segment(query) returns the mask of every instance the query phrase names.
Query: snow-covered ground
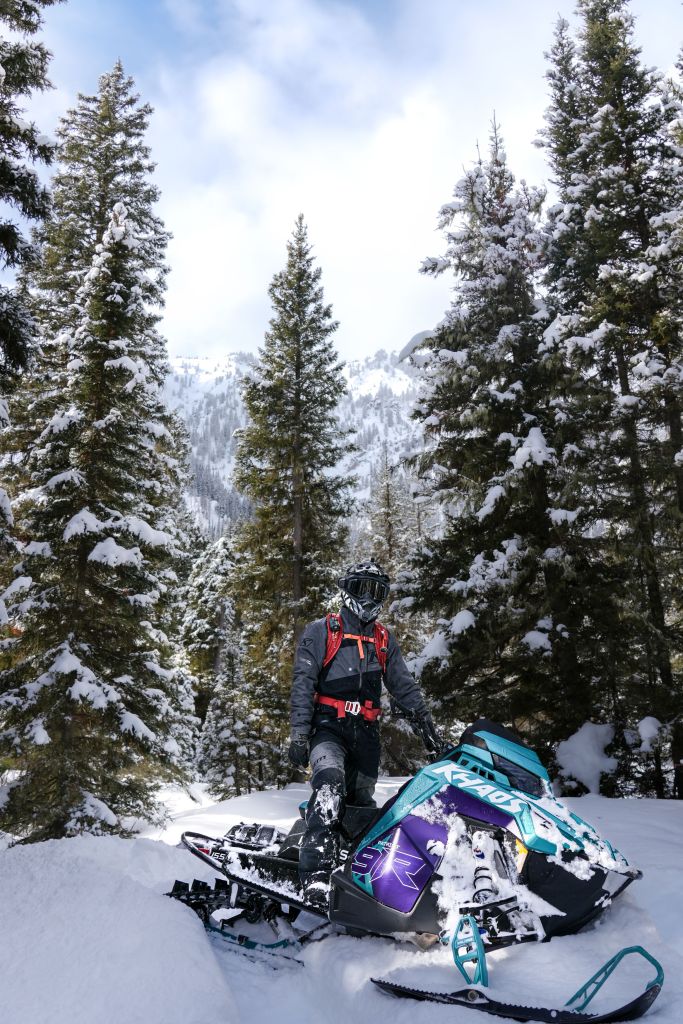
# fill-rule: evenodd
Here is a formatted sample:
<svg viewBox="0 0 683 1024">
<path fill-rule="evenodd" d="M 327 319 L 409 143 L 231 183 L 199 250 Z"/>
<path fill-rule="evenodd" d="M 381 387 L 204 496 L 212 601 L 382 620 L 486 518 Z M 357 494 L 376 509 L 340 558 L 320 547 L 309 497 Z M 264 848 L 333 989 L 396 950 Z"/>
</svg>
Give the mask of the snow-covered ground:
<svg viewBox="0 0 683 1024">
<path fill-rule="evenodd" d="M 240 820 L 261 820 L 287 827 L 308 790 L 303 784 L 213 804 L 200 786 L 190 796 L 171 790 L 164 794 L 172 818 L 168 827 L 135 840 L 83 837 L 0 852 L 0 1021 L 4 1024 L 251 1024 L 274 1020 L 286 1024 L 325 1021 L 334 1024 L 365 1019 L 395 1024 L 475 1021 L 467 1009 L 391 999 L 374 988 L 370 976 L 392 977 L 415 987 L 448 990 L 463 986 L 444 949 L 424 952 L 383 939 L 330 936 L 304 949 L 305 968 L 290 964 L 277 971 L 249 960 L 206 934 L 194 912 L 163 896 L 175 879 L 211 878 L 212 872 L 176 844 L 183 829 L 218 834 Z M 646 873 L 595 925 L 580 935 L 504 951 L 488 956 L 492 994 L 511 1000 L 560 1005 L 615 951 L 626 944 L 642 944 L 663 962 L 666 975 L 664 991 L 647 1017 L 654 1024 L 678 1024 L 683 1016 L 683 802 L 609 800 L 591 796 L 570 802 L 574 809 L 593 824 Z M 605 988 L 604 1005 L 619 1003 L 650 975 L 634 963 Z M 399 780 L 383 780 L 377 798 L 393 794 Z"/>
</svg>

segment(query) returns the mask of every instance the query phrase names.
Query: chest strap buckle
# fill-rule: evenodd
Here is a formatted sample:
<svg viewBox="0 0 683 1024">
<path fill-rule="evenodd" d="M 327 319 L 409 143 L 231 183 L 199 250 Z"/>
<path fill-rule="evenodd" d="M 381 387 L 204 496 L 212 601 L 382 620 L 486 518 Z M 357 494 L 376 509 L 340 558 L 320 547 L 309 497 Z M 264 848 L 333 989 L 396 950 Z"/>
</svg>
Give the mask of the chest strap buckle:
<svg viewBox="0 0 683 1024">
<path fill-rule="evenodd" d="M 361 706 L 360 702 L 350 701 L 345 701 L 345 712 L 354 716 L 357 716 L 361 711 Z"/>
</svg>

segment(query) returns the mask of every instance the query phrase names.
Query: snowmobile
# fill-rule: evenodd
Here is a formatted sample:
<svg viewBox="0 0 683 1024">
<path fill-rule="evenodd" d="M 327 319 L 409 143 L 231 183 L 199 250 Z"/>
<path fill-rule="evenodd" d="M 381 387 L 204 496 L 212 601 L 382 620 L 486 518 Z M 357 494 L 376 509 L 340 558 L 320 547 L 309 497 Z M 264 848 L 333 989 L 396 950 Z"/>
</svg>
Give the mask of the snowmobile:
<svg viewBox="0 0 683 1024">
<path fill-rule="evenodd" d="M 458 745 L 444 750 L 438 761 L 422 768 L 382 808 L 347 807 L 339 829 L 338 865 L 330 874 L 329 910 L 326 919 L 305 901 L 298 874 L 299 847 L 305 827 L 305 803 L 289 833 L 261 824 L 239 824 L 218 839 L 186 831 L 181 843 L 221 875 L 213 889 L 205 882 L 176 882 L 170 895 L 194 909 L 206 924 L 247 949 L 290 955 L 292 949 L 331 931 L 409 939 L 423 949 L 446 942 L 468 987 L 452 993 L 426 993 L 379 979 L 371 980 L 393 995 L 451 1003 L 521 1020 L 576 1021 L 618 1021 L 640 1017 L 657 997 L 664 979 L 660 965 L 641 946 L 619 951 L 561 1010 L 519 1006 L 490 999 L 481 989 L 487 985 L 486 954 L 508 946 L 573 934 L 599 917 L 640 874 L 613 845 L 553 795 L 550 780 L 537 755 L 505 727 L 481 718 L 464 732 Z M 585 1013 L 589 1002 L 626 954 L 642 955 L 658 970 L 655 978 L 635 1000 L 608 1014 Z M 276 942 L 262 943 L 234 930 L 242 922 L 268 922 L 279 936 Z"/>
</svg>

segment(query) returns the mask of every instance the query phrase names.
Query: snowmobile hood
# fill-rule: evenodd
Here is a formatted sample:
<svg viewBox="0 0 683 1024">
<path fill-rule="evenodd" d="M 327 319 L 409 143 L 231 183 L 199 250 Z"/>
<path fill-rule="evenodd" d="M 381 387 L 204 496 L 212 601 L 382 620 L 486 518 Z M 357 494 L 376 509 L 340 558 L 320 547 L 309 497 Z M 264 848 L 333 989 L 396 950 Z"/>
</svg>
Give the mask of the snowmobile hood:
<svg viewBox="0 0 683 1024">
<path fill-rule="evenodd" d="M 510 786 L 504 776 L 483 761 L 476 765 L 474 755 L 466 751 L 465 764 L 460 761 L 461 748 L 456 748 L 449 758 L 423 768 L 404 788 L 393 803 L 362 839 L 366 850 L 409 817 L 434 820 L 434 808 L 438 804 L 440 816 L 455 814 L 483 824 L 506 829 L 527 849 L 559 860 L 572 873 L 590 872 L 590 865 L 621 874 L 634 874 L 625 858 L 588 823 L 572 812 L 552 794 L 548 783 L 541 796 L 534 796 Z"/>
</svg>

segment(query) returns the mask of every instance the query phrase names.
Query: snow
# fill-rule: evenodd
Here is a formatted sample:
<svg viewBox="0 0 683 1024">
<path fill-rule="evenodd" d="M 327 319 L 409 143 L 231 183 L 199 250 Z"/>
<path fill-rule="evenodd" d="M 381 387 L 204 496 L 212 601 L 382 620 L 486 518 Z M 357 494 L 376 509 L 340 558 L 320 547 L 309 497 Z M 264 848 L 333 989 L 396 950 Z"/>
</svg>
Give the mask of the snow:
<svg viewBox="0 0 683 1024">
<path fill-rule="evenodd" d="M 557 509 L 549 508 L 547 511 L 553 525 L 559 525 L 563 523 L 572 524 L 578 516 L 580 510 L 575 510 Z"/>
<path fill-rule="evenodd" d="M 398 362 L 401 362 L 409 358 L 425 341 L 434 337 L 434 332 L 430 330 L 424 330 L 414 335 L 398 354 Z"/>
<path fill-rule="evenodd" d="M 485 498 L 484 503 L 481 508 L 477 511 L 476 516 L 479 521 L 481 521 L 492 513 L 497 503 L 505 494 L 504 488 L 500 485 L 492 485 L 489 489 Z"/>
<path fill-rule="evenodd" d="M 548 652 L 552 649 L 550 640 L 547 633 L 536 630 L 530 630 L 522 637 L 522 641 L 531 651 L 541 651 Z"/>
<path fill-rule="evenodd" d="M 163 896 L 176 876 L 185 874 L 187 855 L 164 844 L 142 840 L 84 837 L 13 848 L 1 854 L 0 904 L 3 908 L 3 927 L 0 931 L 0 961 L 3 965 L 2 1018 L 8 1024 L 144 1024 L 199 1024 L 211 1019 L 230 1024 L 238 1019 L 227 978 L 210 950 L 199 918 Z M 197 877 L 208 877 L 199 863 Z"/>
<path fill-rule="evenodd" d="M 119 716 L 121 731 L 133 733 L 135 735 L 150 742 L 154 742 L 156 738 L 155 734 L 147 727 L 137 715 L 127 711 L 121 711 Z"/>
<path fill-rule="evenodd" d="M 63 534 L 64 541 L 69 541 L 72 537 L 81 535 L 87 533 L 99 533 L 108 525 L 99 520 L 88 508 L 85 508 L 70 519 L 65 528 Z"/>
<path fill-rule="evenodd" d="M 174 546 L 174 539 L 170 534 L 164 531 L 155 529 L 146 522 L 138 517 L 132 516 L 126 516 L 124 522 L 126 529 L 143 543 L 155 547 L 163 547 L 168 548 Z"/>
<path fill-rule="evenodd" d="M 332 935 L 302 950 L 305 967 L 287 966 L 276 972 L 264 963 L 253 963 L 206 934 L 194 912 L 165 897 L 175 878 L 212 880 L 214 872 L 175 844 L 186 829 L 219 836 L 239 821 L 263 821 L 287 829 L 298 815 L 298 805 L 310 792 L 304 783 L 212 803 L 201 785 L 188 792 L 169 786 L 161 793 L 172 819 L 165 828 L 149 829 L 145 837 L 131 840 L 89 836 L 20 847 L 0 853 L 0 905 L 3 909 L 0 949 L 3 1021 L 54 1024 L 204 1024 L 211 1019 L 226 1024 L 262 1024 L 273 1019 L 285 1024 L 321 1021 L 340 1024 L 363 1018 L 382 1024 L 475 1024 L 471 1010 L 392 999 L 375 989 L 369 978 L 386 977 L 424 989 L 450 991 L 463 986 L 446 950 L 438 947 L 423 953 L 413 946 L 384 939 Z M 683 801 L 617 800 L 588 796 L 568 801 L 572 810 L 591 823 L 645 873 L 605 914 L 599 924 L 575 936 L 503 950 L 488 957 L 492 993 L 501 998 L 560 1005 L 613 953 L 630 942 L 640 942 L 662 962 L 667 976 L 663 992 L 648 1018 L 660 1024 L 678 1024 L 683 990 L 683 919 L 680 883 L 680 851 L 683 840 Z M 606 985 L 603 1009 L 617 1002 L 652 975 L 635 964 Z M 380 804 L 394 794 L 404 779 L 381 779 L 377 795 Z"/>
<path fill-rule="evenodd" d="M 475 617 L 471 611 L 466 609 L 457 613 L 451 622 L 449 629 L 450 633 L 457 636 L 475 625 Z"/>
<path fill-rule="evenodd" d="M 32 583 L 32 578 L 27 576 L 20 576 L 15 578 L 1 595 L 1 599 L 6 601 L 15 596 L 16 594 L 21 593 L 29 589 Z"/>
<path fill-rule="evenodd" d="M 597 793 L 599 789 L 600 777 L 602 773 L 612 773 L 616 768 L 618 763 L 616 759 L 605 755 L 605 748 L 614 739 L 614 729 L 612 725 L 586 722 L 567 740 L 558 745 L 557 760 L 563 776 L 573 778 L 584 784 L 591 793 Z"/>
<path fill-rule="evenodd" d="M 139 567 L 142 563 L 142 555 L 138 547 L 126 548 L 118 544 L 113 538 L 109 537 L 97 544 L 89 554 L 88 560 L 97 562 L 114 567 L 122 565 L 133 565 Z"/>
<path fill-rule="evenodd" d="M 49 735 L 45 728 L 43 719 L 39 718 L 32 723 L 28 731 L 28 736 L 32 743 L 38 746 L 46 745 L 51 742 Z"/>
<path fill-rule="evenodd" d="M 659 720 L 652 716 L 647 716 L 638 723 L 638 730 L 641 740 L 640 750 L 644 752 L 650 752 L 652 749 L 652 743 L 656 741 L 662 728 L 662 724 Z"/>
<path fill-rule="evenodd" d="M 515 469 L 520 469 L 529 462 L 538 465 L 554 460 L 554 452 L 552 448 L 548 447 L 541 429 L 537 427 L 532 427 L 527 437 L 510 458 Z"/>
<path fill-rule="evenodd" d="M 53 490 L 57 487 L 63 484 L 73 484 L 76 486 L 82 486 L 86 480 L 83 475 L 78 469 L 71 469 L 55 475 L 49 479 L 45 485 L 46 490 Z"/>
</svg>

